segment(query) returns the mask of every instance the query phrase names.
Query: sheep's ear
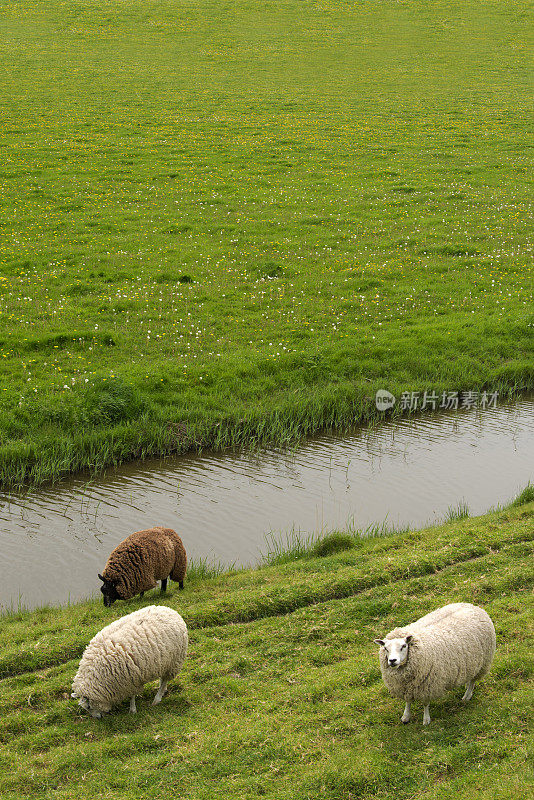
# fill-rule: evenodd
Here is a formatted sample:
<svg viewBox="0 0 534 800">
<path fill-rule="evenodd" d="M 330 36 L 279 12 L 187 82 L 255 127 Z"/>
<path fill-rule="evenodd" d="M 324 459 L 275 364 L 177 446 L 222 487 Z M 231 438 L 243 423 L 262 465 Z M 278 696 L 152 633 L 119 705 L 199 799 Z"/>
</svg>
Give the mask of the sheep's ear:
<svg viewBox="0 0 534 800">
<path fill-rule="evenodd" d="M 102 582 L 105 582 L 105 580 L 101 574 L 99 572 L 98 577 Z"/>
<path fill-rule="evenodd" d="M 78 698 L 78 696 L 74 690 L 71 694 L 71 698 L 76 699 Z"/>
<path fill-rule="evenodd" d="M 409 635 L 405 637 L 405 640 L 406 644 L 410 644 L 411 643 L 413 639 L 413 635 Z"/>
<path fill-rule="evenodd" d="M 374 643 L 378 644 L 381 646 L 385 646 L 385 641 L 381 639 L 373 639 Z"/>
</svg>

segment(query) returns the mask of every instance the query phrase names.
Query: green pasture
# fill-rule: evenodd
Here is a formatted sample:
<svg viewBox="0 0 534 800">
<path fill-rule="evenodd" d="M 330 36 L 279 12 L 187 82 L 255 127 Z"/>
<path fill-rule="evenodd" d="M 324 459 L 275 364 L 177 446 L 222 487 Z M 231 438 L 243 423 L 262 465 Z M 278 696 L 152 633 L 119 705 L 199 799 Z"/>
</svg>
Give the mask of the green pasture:
<svg viewBox="0 0 534 800">
<path fill-rule="evenodd" d="M 85 644 L 104 625 L 146 603 L 161 601 L 158 591 L 108 609 L 96 600 L 61 609 L 45 609 L 3 617 L 0 629 L 0 795 L 3 800 L 131 800 L 170 797 L 192 800 L 251 800 L 255 798 L 302 800 L 415 800 L 512 800 L 527 796 L 532 785 L 533 601 L 533 508 L 529 493 L 515 506 L 477 518 L 466 518 L 428 529 L 360 540 L 336 533 L 296 558 L 280 559 L 263 568 L 188 580 L 182 593 L 175 586 L 162 601 L 181 612 L 190 630 L 190 651 L 181 673 L 159 707 L 150 705 L 157 684 L 147 686 L 137 703 L 138 713 L 130 716 L 127 702 L 101 720 L 90 719 L 68 695 Z M 431 726 L 422 727 L 422 707 L 417 704 L 414 722 L 401 724 L 403 702 L 390 697 L 381 679 L 375 638 L 445 603 L 470 601 L 486 608 L 497 630 L 497 651 L 491 673 L 477 685 L 471 703 L 461 704 L 462 687 L 431 705 Z"/>
<path fill-rule="evenodd" d="M 271 440 L 281 444 L 323 426 L 341 427 L 375 415 L 375 390 L 523 390 L 534 385 L 532 287 L 532 136 L 531 5 L 524 0 L 497 2 L 402 0 L 398 2 L 281 0 L 101 0 L 6 0 L 1 6 L 0 99 L 0 482 L 11 488 L 152 453 Z"/>
</svg>

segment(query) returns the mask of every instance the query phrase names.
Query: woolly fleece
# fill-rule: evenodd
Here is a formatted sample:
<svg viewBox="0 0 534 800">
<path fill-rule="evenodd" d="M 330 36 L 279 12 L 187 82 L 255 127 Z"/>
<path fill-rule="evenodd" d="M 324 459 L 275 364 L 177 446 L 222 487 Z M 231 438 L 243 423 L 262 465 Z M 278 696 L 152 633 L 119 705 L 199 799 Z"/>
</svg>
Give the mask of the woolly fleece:
<svg viewBox="0 0 534 800">
<path fill-rule="evenodd" d="M 145 683 L 158 679 L 169 681 L 177 675 L 183 664 L 187 654 L 188 636 L 186 624 L 177 612 L 168 607 L 151 605 L 138 610 L 119 619 L 104 628 L 91 639 L 82 656 L 79 667 L 73 682 L 73 693 L 80 698 L 87 697 L 93 709 L 107 713 L 115 705 L 130 697 L 140 693 Z"/>
<path fill-rule="evenodd" d="M 155 588 L 157 581 L 170 577 L 172 581 L 183 582 L 186 573 L 187 563 L 186 552 L 181 539 L 174 530 L 162 527 L 156 527 L 131 534 L 112 551 L 102 574 L 105 579 L 114 583 L 118 596 L 124 600 L 129 599 L 142 592 Z"/>
<path fill-rule="evenodd" d="M 494 626 L 488 614 L 481 608 L 468 603 L 457 603 L 444 606 L 424 616 L 412 624 L 392 630 L 384 639 L 391 639 L 405 637 L 411 634 L 413 638 L 409 646 L 409 653 L 406 664 L 395 670 L 388 666 L 386 649 L 381 646 L 379 655 L 382 677 L 391 694 L 408 702 L 419 699 L 425 703 L 443 697 L 450 689 L 479 679 L 489 671 L 496 648 L 496 636 Z"/>
</svg>

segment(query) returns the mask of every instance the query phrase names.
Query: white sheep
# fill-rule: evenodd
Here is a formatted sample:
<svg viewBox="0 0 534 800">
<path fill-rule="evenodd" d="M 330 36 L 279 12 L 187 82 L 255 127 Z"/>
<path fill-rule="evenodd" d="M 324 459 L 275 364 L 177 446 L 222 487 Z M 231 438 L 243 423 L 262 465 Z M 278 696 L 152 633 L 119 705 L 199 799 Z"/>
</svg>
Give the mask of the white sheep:
<svg viewBox="0 0 534 800">
<path fill-rule="evenodd" d="M 99 718 L 114 706 L 130 697 L 130 712 L 136 713 L 135 696 L 141 692 L 145 683 L 160 678 L 160 684 L 153 701 L 154 705 L 160 702 L 166 690 L 168 682 L 177 675 L 184 662 L 187 653 L 188 639 L 187 627 L 181 616 L 174 610 L 165 606 L 150 605 L 124 616 L 105 627 L 91 639 L 84 652 L 72 686 L 72 697 L 80 700 L 78 704 L 93 716 Z"/>
<path fill-rule="evenodd" d="M 465 702 L 471 699 L 475 682 L 489 671 L 496 648 L 496 636 L 494 626 L 488 614 L 481 608 L 468 603 L 457 603 L 444 606 L 424 616 L 415 622 L 404 627 L 394 629 L 383 639 L 373 640 L 381 646 L 379 654 L 382 677 L 392 696 L 403 698 L 406 704 L 401 720 L 407 724 L 411 718 L 411 703 L 417 699 L 424 703 L 423 725 L 430 724 L 429 702 L 444 696 L 448 690 L 466 683 L 466 690 L 462 698 Z"/>
</svg>

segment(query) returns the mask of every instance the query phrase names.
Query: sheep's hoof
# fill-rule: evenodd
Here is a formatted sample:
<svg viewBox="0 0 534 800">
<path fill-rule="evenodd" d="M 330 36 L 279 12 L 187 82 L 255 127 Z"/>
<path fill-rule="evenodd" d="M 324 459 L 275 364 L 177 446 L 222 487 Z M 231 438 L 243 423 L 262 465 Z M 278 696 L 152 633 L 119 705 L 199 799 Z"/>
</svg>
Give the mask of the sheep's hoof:
<svg viewBox="0 0 534 800">
<path fill-rule="evenodd" d="M 401 716 L 401 721 L 403 724 L 407 724 L 411 721 L 411 717 L 406 717 L 405 719 L 404 715 L 402 718 Z"/>
<path fill-rule="evenodd" d="M 472 699 L 474 688 L 474 684 L 467 684 L 466 690 L 462 698 L 460 699 L 465 703 Z"/>
</svg>

